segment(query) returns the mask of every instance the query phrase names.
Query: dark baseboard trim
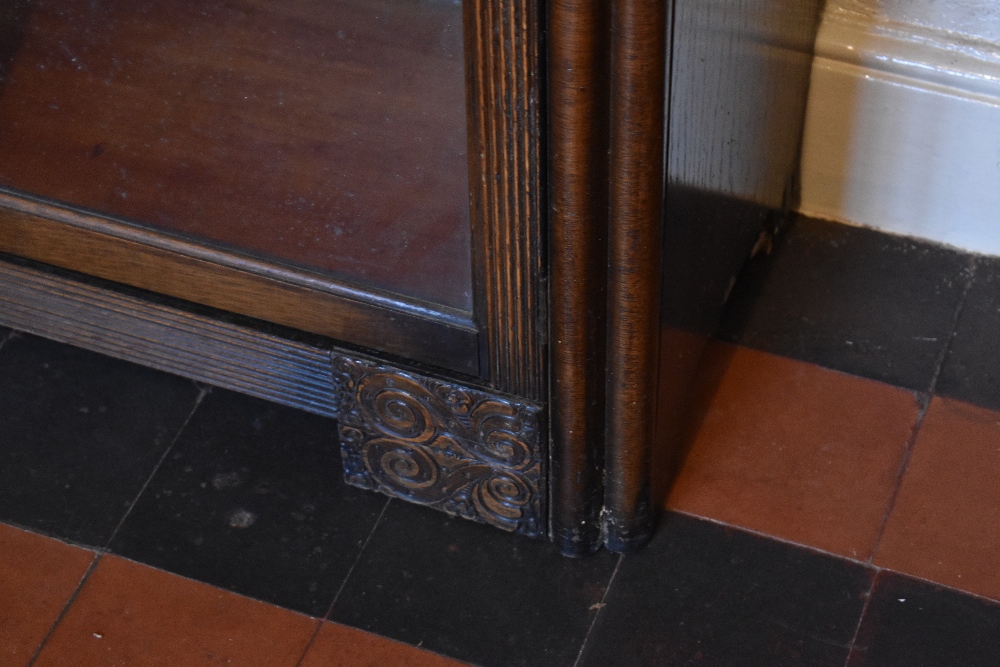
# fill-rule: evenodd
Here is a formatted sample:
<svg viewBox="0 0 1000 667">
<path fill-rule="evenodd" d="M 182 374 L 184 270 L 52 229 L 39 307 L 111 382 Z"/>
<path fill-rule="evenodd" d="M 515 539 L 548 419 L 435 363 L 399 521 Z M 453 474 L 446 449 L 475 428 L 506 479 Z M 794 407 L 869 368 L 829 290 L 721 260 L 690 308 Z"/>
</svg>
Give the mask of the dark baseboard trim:
<svg viewBox="0 0 1000 667">
<path fill-rule="evenodd" d="M 330 348 L 282 338 L 269 333 L 162 304 L 15 263 L 0 261 L 0 325 L 6 326 L 196 380 L 326 416 L 335 417 L 333 377 L 330 366 Z"/>
</svg>

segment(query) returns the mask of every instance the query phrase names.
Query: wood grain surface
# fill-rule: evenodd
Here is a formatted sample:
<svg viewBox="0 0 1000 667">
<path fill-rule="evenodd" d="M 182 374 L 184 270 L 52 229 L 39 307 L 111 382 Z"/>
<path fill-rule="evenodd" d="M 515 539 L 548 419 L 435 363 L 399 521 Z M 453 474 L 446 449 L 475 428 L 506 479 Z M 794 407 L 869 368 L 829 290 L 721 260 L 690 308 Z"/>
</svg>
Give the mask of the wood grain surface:
<svg viewBox="0 0 1000 667">
<path fill-rule="evenodd" d="M 668 183 L 772 207 L 795 206 L 795 178 L 797 173 L 814 46 L 824 1 L 820 0 L 674 0 L 675 24 L 672 63 L 668 167 Z"/>
<path fill-rule="evenodd" d="M 297 341 L 239 324 L 131 295 L 18 263 L 0 260 L 0 321 L 2 325 L 215 385 L 330 417 L 336 417 L 329 345 Z"/>
<path fill-rule="evenodd" d="M 549 45 L 550 81 L 550 207 L 551 343 L 552 536 L 559 550 L 569 555 L 583 555 L 601 546 L 600 512 L 603 505 L 605 314 L 607 264 L 608 100 L 608 12 L 605 4 L 570 0 L 553 0 L 550 4 L 550 19 L 559 30 L 552 30 Z"/>
<path fill-rule="evenodd" d="M 326 336 L 393 355 L 471 375 L 479 374 L 478 332 L 474 324 L 460 313 L 446 314 L 383 298 L 364 291 L 354 294 L 333 290 L 322 279 L 309 283 L 302 275 L 267 263 L 204 248 L 63 207 L 23 199 L 0 193 L 0 251 L 132 286 Z"/>
<path fill-rule="evenodd" d="M 667 5 L 660 0 L 620 0 L 612 4 L 610 189 L 609 196 L 607 424 L 605 467 L 605 545 L 613 551 L 631 551 L 643 545 L 651 537 L 653 513 L 650 495 L 650 465 L 655 421 L 656 375 L 659 330 L 661 229 L 664 200 L 664 159 Z"/>
<path fill-rule="evenodd" d="M 545 143 L 542 3 L 535 0 L 468 0 L 463 3 L 468 64 L 470 164 L 473 223 L 473 279 L 475 286 L 475 321 L 480 324 L 484 373 L 499 390 L 537 400 L 545 398 L 547 391 L 547 312 L 545 238 Z"/>
</svg>

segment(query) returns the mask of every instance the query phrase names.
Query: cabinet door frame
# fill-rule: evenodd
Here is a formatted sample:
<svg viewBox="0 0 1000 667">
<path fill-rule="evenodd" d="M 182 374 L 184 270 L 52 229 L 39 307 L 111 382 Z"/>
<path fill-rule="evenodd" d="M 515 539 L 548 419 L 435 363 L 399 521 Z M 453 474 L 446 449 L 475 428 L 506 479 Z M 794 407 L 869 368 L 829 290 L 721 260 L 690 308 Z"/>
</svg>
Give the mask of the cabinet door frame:
<svg viewBox="0 0 1000 667">
<path fill-rule="evenodd" d="M 358 285 L 202 243 L 120 219 L 0 187 L 0 252 L 334 339 L 340 343 L 375 352 L 487 387 L 537 400 L 545 396 L 544 349 L 546 345 L 543 228 L 544 207 L 540 51 L 540 4 L 531 0 L 467 0 L 462 7 L 466 68 L 466 106 L 470 188 L 473 294 L 473 310 L 469 312 Z"/>
<path fill-rule="evenodd" d="M 610 5 L 578 0 L 463 0 L 474 299 L 471 313 L 370 290 L 203 245 L 111 218 L 11 191 L 0 190 L 0 252 L 58 267 L 53 276 L 0 259 L 0 301 L 17 306 L 0 312 L 0 322 L 336 417 L 352 414 L 341 442 L 385 441 L 386 425 L 402 413 L 374 414 L 360 388 L 365 382 L 409 387 L 406 397 L 417 411 L 437 403 L 427 451 L 442 452 L 437 443 L 455 443 L 480 477 L 445 469 L 461 493 L 499 481 L 496 488 L 514 493 L 513 473 L 528 479 L 531 511 L 500 527 L 554 540 L 561 552 L 579 556 L 602 546 L 624 551 L 638 548 L 649 536 L 652 518 L 648 492 L 656 347 L 659 229 L 662 215 L 665 35 L 664 0 L 613 0 Z M 228 322 L 228 312 L 319 335 L 332 343 L 298 344 L 254 324 Z M 476 518 L 465 497 L 428 499 L 403 490 L 394 495 Z M 148 298 L 118 293 L 113 285 L 80 287 L 59 268 L 151 292 Z M 263 380 L 244 381 L 244 347 L 260 353 Z M 205 315 L 155 303 L 160 294 L 218 309 Z M 330 355 L 344 369 L 338 381 L 330 371 Z M 194 352 L 183 367 L 174 360 L 190 348 Z M 293 398 L 285 386 L 288 380 L 302 391 Z M 513 440 L 524 445 L 525 457 L 509 446 Z"/>
</svg>

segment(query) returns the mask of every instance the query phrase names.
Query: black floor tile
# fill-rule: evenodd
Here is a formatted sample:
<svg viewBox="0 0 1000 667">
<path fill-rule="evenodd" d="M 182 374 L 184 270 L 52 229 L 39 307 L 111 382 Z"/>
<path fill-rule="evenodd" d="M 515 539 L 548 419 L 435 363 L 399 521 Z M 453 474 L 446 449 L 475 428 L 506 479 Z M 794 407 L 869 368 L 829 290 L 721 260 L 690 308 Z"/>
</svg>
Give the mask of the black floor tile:
<svg viewBox="0 0 1000 667">
<path fill-rule="evenodd" d="M 348 487 L 343 483 L 335 421 L 216 388 L 203 401 L 162 466 L 158 470 L 111 545 L 113 552 L 151 565 L 297 611 L 320 616 L 324 615 L 386 503 L 385 497 Z"/>
<path fill-rule="evenodd" d="M 849 664 L 853 667 L 994 667 L 1000 664 L 1000 605 L 892 573 L 880 573 Z"/>
<path fill-rule="evenodd" d="M 778 242 L 772 255 L 751 261 L 732 293 L 719 335 L 725 340 L 919 391 L 927 391 L 954 324 L 954 317 L 969 275 L 970 256 L 935 245 L 835 223 L 800 218 Z"/>
<path fill-rule="evenodd" d="M 582 664 L 587 667 L 696 664 L 750 667 L 844 665 L 871 581 L 871 573 L 861 566 L 681 515 L 668 514 L 646 551 L 626 557 L 614 581 L 587 644 Z"/>
<path fill-rule="evenodd" d="M 393 501 L 335 606 L 331 619 L 487 667 L 499 665 L 538 665 L 549 667 L 573 664 L 618 558 L 606 552 L 577 561 L 559 556 L 550 544 L 504 533 L 490 527 Z"/>
<path fill-rule="evenodd" d="M 0 515 L 0 520 L 93 546 L 104 546 L 194 407 L 200 390 L 190 381 L 26 334 L 16 334 L 0 348 Z"/>
<path fill-rule="evenodd" d="M 937 393 L 996 410 L 1000 410 L 1000 356 L 997 352 L 1000 341 L 1000 258 L 982 258 L 977 260 L 975 275 L 962 310 L 949 353 L 936 386 Z"/>
</svg>

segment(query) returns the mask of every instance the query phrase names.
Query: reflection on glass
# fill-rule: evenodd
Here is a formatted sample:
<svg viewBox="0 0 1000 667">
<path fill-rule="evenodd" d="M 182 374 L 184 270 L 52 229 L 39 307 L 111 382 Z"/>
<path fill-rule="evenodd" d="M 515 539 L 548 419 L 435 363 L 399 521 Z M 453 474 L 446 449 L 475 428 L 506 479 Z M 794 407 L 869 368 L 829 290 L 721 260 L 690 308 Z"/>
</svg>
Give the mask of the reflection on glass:
<svg viewBox="0 0 1000 667">
<path fill-rule="evenodd" d="M 344 280 L 464 310 L 471 310 L 471 272 L 461 4 L 441 0 L 43 0 L 0 0 L 0 99 L 0 184 L 308 269 Z"/>
</svg>

